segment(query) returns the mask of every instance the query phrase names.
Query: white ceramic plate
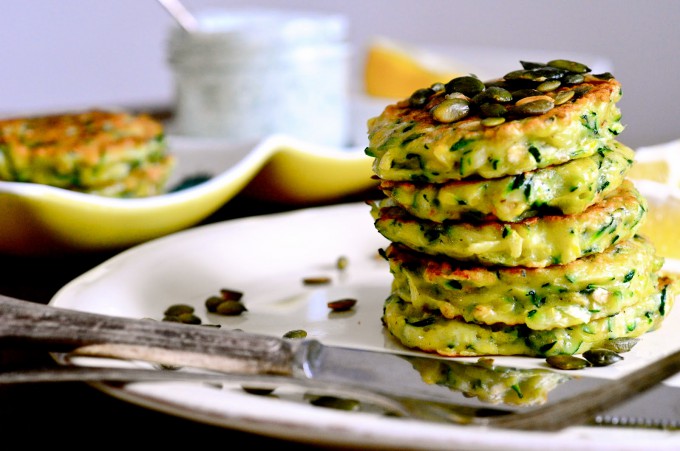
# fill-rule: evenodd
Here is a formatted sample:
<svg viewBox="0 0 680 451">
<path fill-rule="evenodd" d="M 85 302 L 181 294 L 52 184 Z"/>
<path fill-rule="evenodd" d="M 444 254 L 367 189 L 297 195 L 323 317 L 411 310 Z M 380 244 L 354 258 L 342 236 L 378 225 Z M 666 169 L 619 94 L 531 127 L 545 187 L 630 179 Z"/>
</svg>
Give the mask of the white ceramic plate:
<svg viewBox="0 0 680 451">
<path fill-rule="evenodd" d="M 122 253 L 69 283 L 53 297 L 52 306 L 127 317 L 162 319 L 164 309 L 173 303 L 191 303 L 205 323 L 219 323 L 224 328 L 236 328 L 280 337 L 289 330 L 305 329 L 310 336 L 328 344 L 388 351 L 399 348 L 383 331 L 380 319 L 382 304 L 388 293 L 391 279 L 386 262 L 376 256 L 377 250 L 387 244 L 374 227 L 366 204 L 345 204 L 260 217 L 239 219 L 187 230 L 143 244 Z M 367 412 L 347 412 L 316 407 L 295 400 L 253 396 L 242 392 L 186 383 L 136 383 L 120 388 L 107 385 L 97 385 L 111 395 L 148 408 L 212 424 L 300 442 L 358 447 L 376 446 L 408 449 L 544 450 L 552 444 L 562 449 L 588 450 L 659 449 L 679 444 L 680 435 L 658 431 L 579 426 L 556 433 L 526 432 L 437 424 L 383 416 Z M 648 335 L 620 362 L 610 367 L 583 370 L 589 374 L 613 379 L 674 350 L 680 342 L 680 311 L 672 311 L 661 329 Z M 203 301 L 224 287 L 243 291 L 248 311 L 240 317 L 221 317 L 206 313 Z M 330 315 L 326 303 L 330 299 L 349 296 L 359 300 L 355 308 L 346 314 Z M 497 359 L 497 363 L 527 368 L 539 368 L 543 359 L 508 357 Z M 333 283 L 328 286 L 304 286 L 301 279 L 308 276 L 329 276 Z M 341 273 L 335 265 L 339 256 L 348 257 L 349 266 Z"/>
</svg>

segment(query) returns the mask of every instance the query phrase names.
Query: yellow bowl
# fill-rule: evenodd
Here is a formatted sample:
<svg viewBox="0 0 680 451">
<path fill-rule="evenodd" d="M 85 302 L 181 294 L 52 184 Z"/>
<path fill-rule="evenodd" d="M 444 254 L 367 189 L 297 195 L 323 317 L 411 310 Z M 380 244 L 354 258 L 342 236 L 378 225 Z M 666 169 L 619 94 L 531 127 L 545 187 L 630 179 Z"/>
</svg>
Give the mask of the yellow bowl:
<svg viewBox="0 0 680 451">
<path fill-rule="evenodd" d="M 201 140 L 170 136 L 169 151 L 177 157 L 178 165 L 169 186 L 194 175 L 209 174 L 213 177 L 196 186 L 154 197 L 134 199 L 111 198 L 79 193 L 49 186 L 29 183 L 0 182 L 0 253 L 18 255 L 37 255 L 121 249 L 187 228 L 208 217 L 246 187 L 256 196 L 282 202 L 305 204 L 319 203 L 364 191 L 376 183 L 372 178 L 371 159 L 364 154 L 363 147 L 339 149 L 314 145 L 284 136 L 273 136 L 255 145 L 232 145 L 216 140 Z"/>
</svg>

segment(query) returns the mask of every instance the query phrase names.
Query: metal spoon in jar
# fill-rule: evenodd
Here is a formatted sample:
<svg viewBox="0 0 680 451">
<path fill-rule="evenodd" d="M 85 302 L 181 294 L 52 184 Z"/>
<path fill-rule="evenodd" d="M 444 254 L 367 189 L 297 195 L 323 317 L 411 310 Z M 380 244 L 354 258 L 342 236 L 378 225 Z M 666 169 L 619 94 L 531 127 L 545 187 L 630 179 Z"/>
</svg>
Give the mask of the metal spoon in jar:
<svg viewBox="0 0 680 451">
<path fill-rule="evenodd" d="M 194 15 L 189 12 L 179 0 L 157 0 L 170 14 L 186 32 L 195 32 L 198 28 L 198 22 Z"/>
</svg>

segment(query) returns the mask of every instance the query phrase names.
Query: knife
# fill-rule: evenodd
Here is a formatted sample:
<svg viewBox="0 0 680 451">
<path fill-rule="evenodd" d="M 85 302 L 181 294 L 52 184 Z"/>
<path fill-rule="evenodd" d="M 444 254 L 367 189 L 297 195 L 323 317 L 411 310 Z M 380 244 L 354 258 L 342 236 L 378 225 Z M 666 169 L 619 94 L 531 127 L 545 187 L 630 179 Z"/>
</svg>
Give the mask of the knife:
<svg viewBox="0 0 680 451">
<path fill-rule="evenodd" d="M 262 375 L 289 380 L 314 381 L 381 394 L 396 400 L 411 413 L 426 405 L 431 415 L 455 421 L 518 429 L 557 430 L 566 426 L 588 422 L 595 416 L 652 387 L 680 370 L 680 351 L 663 358 L 614 382 L 598 378 L 566 377 L 561 373 L 546 371 L 559 377 L 554 378 L 549 402 L 497 406 L 485 403 L 463 391 L 453 390 L 436 375 L 451 374 L 456 361 L 434 357 L 353 349 L 325 345 L 315 340 L 295 340 L 195 325 L 111 316 L 42 305 L 0 295 L 0 344 L 23 346 L 41 346 L 52 352 L 65 352 L 77 350 L 78 355 L 145 360 L 171 366 L 192 367 L 236 375 Z M 481 363 L 501 373 L 520 370 L 493 366 L 487 362 Z M 461 407 L 473 412 L 472 417 L 460 420 Z M 448 416 L 445 411 L 454 406 L 459 410 Z M 516 392 L 520 385 L 509 389 Z"/>
</svg>

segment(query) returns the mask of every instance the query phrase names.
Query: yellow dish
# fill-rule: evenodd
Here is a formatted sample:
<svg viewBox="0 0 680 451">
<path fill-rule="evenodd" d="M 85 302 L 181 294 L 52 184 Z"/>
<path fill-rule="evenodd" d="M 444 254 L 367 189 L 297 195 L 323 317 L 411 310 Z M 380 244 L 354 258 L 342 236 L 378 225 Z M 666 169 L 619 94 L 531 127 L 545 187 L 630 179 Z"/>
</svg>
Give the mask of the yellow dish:
<svg viewBox="0 0 680 451">
<path fill-rule="evenodd" d="M 363 153 L 363 147 L 339 149 L 314 145 L 284 136 L 273 136 L 253 146 L 244 145 L 234 146 L 215 140 L 201 140 L 170 136 L 169 151 L 177 157 L 178 165 L 168 187 L 172 187 L 188 177 L 208 174 L 212 176 L 209 180 L 189 188 L 154 197 L 134 199 L 106 198 L 33 183 L 0 182 L 0 254 L 35 255 L 121 249 L 187 228 L 208 217 L 245 188 L 255 197 L 293 204 L 309 205 L 322 203 L 370 189 L 376 182 L 372 179 L 371 160 Z"/>
</svg>

